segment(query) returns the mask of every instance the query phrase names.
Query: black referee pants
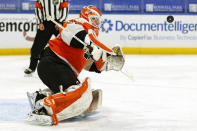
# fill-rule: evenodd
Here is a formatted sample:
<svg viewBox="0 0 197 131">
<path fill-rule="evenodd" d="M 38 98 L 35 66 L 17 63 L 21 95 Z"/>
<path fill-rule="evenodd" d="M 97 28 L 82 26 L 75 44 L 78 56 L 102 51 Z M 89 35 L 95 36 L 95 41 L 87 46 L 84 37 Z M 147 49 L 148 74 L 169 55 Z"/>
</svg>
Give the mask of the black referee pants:
<svg viewBox="0 0 197 131">
<path fill-rule="evenodd" d="M 31 49 L 31 55 L 29 68 L 33 70 L 35 70 L 37 66 L 38 62 L 38 61 L 40 58 L 40 56 L 43 50 L 54 33 L 55 37 L 56 36 L 60 33 L 59 32 L 55 27 L 55 24 L 50 21 L 45 21 L 43 22 L 44 26 L 45 29 L 42 32 L 39 28 L 37 31 L 37 34 L 36 34 L 34 42 Z"/>
<path fill-rule="evenodd" d="M 79 80 L 77 78 L 74 74 L 72 70 L 67 63 L 62 60 L 58 57 L 57 56 L 48 46 L 43 53 L 43 57 L 41 57 L 41 59 L 38 65 L 37 71 L 39 77 L 42 81 L 53 93 L 57 93 L 60 92 L 59 88 L 61 84 L 63 86 L 63 90 L 67 89 L 69 86 L 79 84 Z"/>
</svg>

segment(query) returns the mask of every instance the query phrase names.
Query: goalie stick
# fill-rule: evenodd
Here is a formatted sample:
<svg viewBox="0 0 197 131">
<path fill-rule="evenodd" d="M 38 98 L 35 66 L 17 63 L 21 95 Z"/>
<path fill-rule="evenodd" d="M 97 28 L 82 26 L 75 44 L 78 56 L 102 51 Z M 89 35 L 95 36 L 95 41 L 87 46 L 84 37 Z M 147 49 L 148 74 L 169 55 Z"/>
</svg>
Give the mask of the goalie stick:
<svg viewBox="0 0 197 131">
<path fill-rule="evenodd" d="M 123 52 L 120 46 L 118 45 L 112 48 L 112 49 L 115 54 L 117 54 L 117 56 L 122 56 L 124 61 L 122 62 L 125 63 L 125 57 L 123 56 Z M 133 76 L 131 76 L 126 72 L 128 71 L 123 71 L 123 69 L 124 63 L 119 71 L 125 76 L 131 80 L 134 81 L 134 80 Z M 117 66 L 113 63 L 109 63 L 112 64 L 113 66 Z"/>
<path fill-rule="evenodd" d="M 109 48 L 101 43 L 97 44 L 93 42 L 95 45 L 99 47 L 105 51 L 109 53 L 110 53 L 114 52 Z M 62 29 L 64 30 L 65 28 L 57 22 L 50 16 L 48 16 L 45 18 L 49 21 L 51 21 Z M 82 41 L 78 38 L 79 37 L 73 36 L 75 39 L 84 45 L 88 45 L 84 42 Z M 92 37 L 92 36 L 91 35 L 91 37 Z M 94 37 L 94 39 L 95 39 L 95 38 Z"/>
<path fill-rule="evenodd" d="M 62 29 L 64 30 L 65 28 L 53 19 L 52 18 L 51 16 L 48 16 L 45 18 L 49 21 L 51 21 Z M 103 45 L 98 45 L 94 43 L 96 45 L 103 49 L 105 51 L 111 53 L 113 52 L 111 49 L 102 44 Z M 133 79 L 125 72 L 121 69 L 120 72 L 127 77 L 133 81 Z M 87 45 L 85 42 L 81 41 L 78 37 L 74 36 L 73 35 L 74 38 L 84 45 Z"/>
<path fill-rule="evenodd" d="M 125 76 L 134 82 L 135 81 L 133 76 L 127 75 L 129 74 L 121 69 L 120 72 Z"/>
</svg>

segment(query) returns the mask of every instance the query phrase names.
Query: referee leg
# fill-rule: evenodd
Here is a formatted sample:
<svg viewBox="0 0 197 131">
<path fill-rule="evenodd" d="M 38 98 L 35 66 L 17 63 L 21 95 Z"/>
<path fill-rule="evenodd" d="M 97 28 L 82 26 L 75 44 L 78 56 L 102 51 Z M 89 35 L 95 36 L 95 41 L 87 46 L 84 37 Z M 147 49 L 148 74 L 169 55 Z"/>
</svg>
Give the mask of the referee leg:
<svg viewBox="0 0 197 131">
<path fill-rule="evenodd" d="M 31 49 L 31 55 L 30 64 L 29 68 L 34 71 L 36 69 L 38 61 L 40 57 L 40 55 L 43 50 L 47 44 L 50 39 L 52 35 L 51 30 L 50 32 L 47 28 L 47 26 L 46 26 L 44 31 L 42 31 L 38 29 L 37 32 L 33 45 Z"/>
</svg>

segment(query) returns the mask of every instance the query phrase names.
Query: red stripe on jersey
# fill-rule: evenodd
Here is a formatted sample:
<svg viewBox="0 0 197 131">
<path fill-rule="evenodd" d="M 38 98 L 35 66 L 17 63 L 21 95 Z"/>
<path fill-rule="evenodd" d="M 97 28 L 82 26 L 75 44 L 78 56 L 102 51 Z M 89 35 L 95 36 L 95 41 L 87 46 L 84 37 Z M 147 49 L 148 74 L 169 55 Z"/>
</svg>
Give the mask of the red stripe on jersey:
<svg viewBox="0 0 197 131">
<path fill-rule="evenodd" d="M 67 8 L 68 8 L 68 1 L 64 1 L 66 2 L 61 3 L 60 9 Z"/>
<path fill-rule="evenodd" d="M 36 2 L 35 5 L 36 8 L 40 8 L 42 10 L 43 9 L 42 5 L 38 2 Z"/>
</svg>

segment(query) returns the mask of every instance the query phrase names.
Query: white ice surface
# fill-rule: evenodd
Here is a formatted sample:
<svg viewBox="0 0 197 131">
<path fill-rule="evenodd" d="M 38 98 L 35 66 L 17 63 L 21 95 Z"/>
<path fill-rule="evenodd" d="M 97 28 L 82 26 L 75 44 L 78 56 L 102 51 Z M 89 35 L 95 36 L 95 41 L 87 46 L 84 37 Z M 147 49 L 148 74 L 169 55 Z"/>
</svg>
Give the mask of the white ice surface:
<svg viewBox="0 0 197 131">
<path fill-rule="evenodd" d="M 53 127 L 31 125 L 25 122 L 26 115 L 30 110 L 26 96 L 27 91 L 32 92 L 41 89 L 46 88 L 44 84 L 39 79 L 36 73 L 30 78 L 24 77 L 23 71 L 29 62 L 29 56 L 0 56 L 0 131 L 197 131 L 197 55 L 191 55 L 154 56 L 148 55 L 132 55 L 130 56 L 126 56 L 126 63 L 122 71 L 131 77 L 127 77 L 120 72 L 111 71 L 100 74 L 90 73 L 84 71 L 80 76 L 80 80 L 82 80 L 86 77 L 91 77 L 91 88 L 99 88 L 103 90 L 103 104 L 102 111 L 98 114 L 82 118 L 66 120 L 67 121 L 60 122 L 58 126 L 51 126 Z"/>
</svg>

